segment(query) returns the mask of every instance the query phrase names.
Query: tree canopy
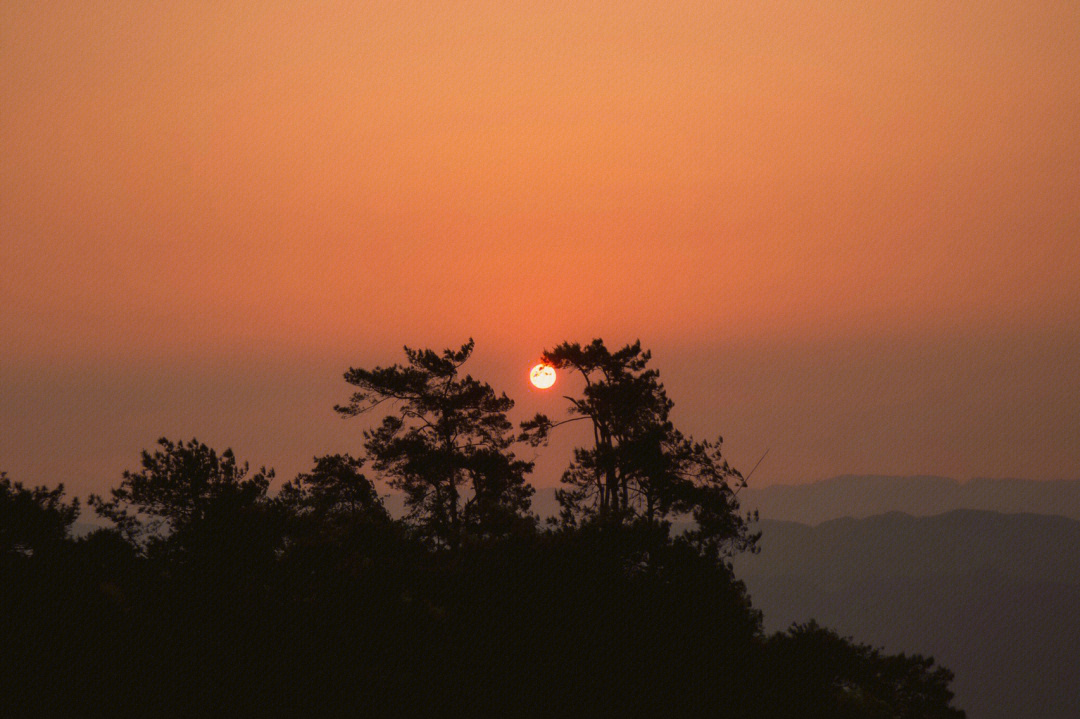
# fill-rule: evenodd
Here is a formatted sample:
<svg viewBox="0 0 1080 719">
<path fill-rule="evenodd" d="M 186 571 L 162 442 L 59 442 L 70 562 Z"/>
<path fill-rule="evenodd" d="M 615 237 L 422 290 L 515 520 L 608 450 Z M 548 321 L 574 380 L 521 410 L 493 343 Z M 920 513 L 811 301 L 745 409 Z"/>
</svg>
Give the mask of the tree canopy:
<svg viewBox="0 0 1080 719">
<path fill-rule="evenodd" d="M 405 348 L 407 364 L 370 369 L 352 368 L 345 375 L 346 382 L 358 388 L 347 404 L 335 408 L 345 417 L 354 417 L 386 405 L 388 409 L 379 426 L 364 431 L 364 447 L 374 466 L 391 486 L 404 493 L 409 518 L 428 539 L 441 546 L 459 546 L 465 538 L 504 535 L 533 521 L 529 513 L 533 488 L 525 481 L 534 464 L 515 457 L 513 426 L 506 415 L 515 402 L 489 385 L 459 372 L 475 347 L 471 339 L 457 350 L 434 351 Z"/>
<path fill-rule="evenodd" d="M 43 486 L 28 488 L 19 482 L 13 482 L 4 472 L 0 472 L 0 556 L 10 553 L 31 553 L 55 547 L 68 537 L 70 529 L 80 510 L 77 498 L 68 503 L 64 501 L 64 485 L 60 484 L 51 490 Z"/>
<path fill-rule="evenodd" d="M 718 557 L 753 548 L 756 538 L 739 510 L 735 492 L 744 485 L 743 476 L 722 456 L 722 437 L 712 441 L 697 441 L 676 429 L 669 416 L 673 406 L 656 370 L 648 366 L 652 354 L 636 342 L 613 352 L 600 340 L 588 344 L 564 343 L 543 354 L 543 361 L 581 377 L 585 385 L 580 395 L 567 397 L 571 419 L 557 423 L 542 413 L 522 424 L 523 438 L 537 444 L 544 442 L 554 427 L 579 418 L 591 422 L 593 444 L 575 449 L 573 460 L 561 479 L 566 487 L 557 494 L 566 523 L 589 521 L 656 524 L 678 514 L 691 516 L 696 527 L 686 536 L 704 552 Z"/>
<path fill-rule="evenodd" d="M 373 483 L 360 471 L 365 460 L 347 455 L 335 454 L 315 458 L 312 471 L 300 474 L 293 480 L 283 486 L 278 499 L 291 508 L 292 512 L 297 515 L 310 514 L 323 521 L 358 522 L 375 518 L 388 521 L 389 517 Z"/>
<path fill-rule="evenodd" d="M 722 457 L 720 443 L 698 442 L 676 430 L 670 419 L 671 402 L 638 342 L 612 353 L 602 343 L 559 345 L 544 358 L 581 376 L 585 389 L 569 398 L 572 421 L 589 421 L 594 443 L 576 449 L 564 477 L 562 521 L 545 528 L 530 514 L 529 463 L 515 456 L 515 441 L 541 442 L 559 423 L 537 415 L 515 436 L 508 414 L 513 400 L 460 371 L 474 349 L 471 340 L 457 350 L 405 350 L 406 364 L 347 371 L 345 378 L 357 391 L 337 410 L 346 417 L 383 412 L 363 434 L 363 455 L 326 454 L 273 493 L 271 470 L 253 472 L 228 449 L 220 453 L 199 441 L 159 440 L 105 497 L 90 498 L 96 511 L 115 525 L 76 539 L 69 531 L 79 506 L 63 499 L 63 487 L 27 489 L 0 474 L 0 716 L 173 717 L 205 716 L 584 717 L 798 718 L 963 717 L 951 704 L 950 674 L 927 657 L 888 655 L 811 624 L 770 636 L 725 556 L 752 546 L 754 537 L 733 496 L 742 478 Z M 405 494 L 406 516 L 392 517 L 376 490 L 378 477 Z M 669 519 L 681 513 L 694 519 L 695 529 L 671 537 Z"/>
<path fill-rule="evenodd" d="M 197 439 L 179 443 L 162 437 L 155 452 L 142 451 L 139 471 L 125 471 L 120 485 L 110 491 L 109 500 L 91 494 L 90 501 L 99 515 L 111 521 L 140 551 L 153 553 L 176 552 L 204 560 L 212 556 L 223 557 L 233 552 L 248 553 L 257 537 L 263 543 L 275 541 L 266 533 L 269 519 L 268 489 L 275 473 L 264 468 L 251 474 L 248 463 L 239 463 L 230 448 L 220 454 Z M 263 547 L 263 554 L 271 550 Z"/>
</svg>

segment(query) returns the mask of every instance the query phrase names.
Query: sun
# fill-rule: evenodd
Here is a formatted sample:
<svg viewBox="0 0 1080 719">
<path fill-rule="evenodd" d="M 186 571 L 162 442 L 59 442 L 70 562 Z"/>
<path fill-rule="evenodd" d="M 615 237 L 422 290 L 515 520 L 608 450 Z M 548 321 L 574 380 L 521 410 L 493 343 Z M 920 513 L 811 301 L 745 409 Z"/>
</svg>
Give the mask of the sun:
<svg viewBox="0 0 1080 719">
<path fill-rule="evenodd" d="M 555 383 L 556 377 L 555 369 L 551 365 L 540 363 L 531 368 L 530 377 L 531 384 L 540 389 L 545 389 L 549 388 Z"/>
</svg>

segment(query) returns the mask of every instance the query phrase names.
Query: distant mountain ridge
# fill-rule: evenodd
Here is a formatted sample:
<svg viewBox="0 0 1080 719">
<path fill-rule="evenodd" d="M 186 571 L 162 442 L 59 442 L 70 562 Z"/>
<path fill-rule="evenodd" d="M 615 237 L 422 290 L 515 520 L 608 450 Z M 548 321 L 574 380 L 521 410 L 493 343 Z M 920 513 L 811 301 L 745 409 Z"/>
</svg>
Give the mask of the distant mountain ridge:
<svg viewBox="0 0 1080 719">
<path fill-rule="evenodd" d="M 1007 513 L 1051 514 L 1080 519 L 1080 480 L 1036 480 L 976 478 L 963 482 L 950 478 L 934 476 L 845 475 L 807 484 L 775 485 L 762 488 L 748 487 L 740 491 L 738 497 L 743 510 L 759 510 L 762 518 L 813 524 L 843 517 L 865 517 L 897 511 L 916 516 L 929 516 L 957 510 L 977 510 Z"/>
<path fill-rule="evenodd" d="M 842 586 L 870 578 L 889 579 L 935 576 L 986 575 L 1008 580 L 1080 585 L 1080 521 L 1061 516 L 1026 513 L 1007 514 L 980 510 L 956 510 L 940 515 L 921 517 L 895 512 L 864 518 L 844 518 L 831 520 L 812 526 L 801 523 L 764 519 L 754 525 L 762 534 L 759 554 L 737 556 L 735 566 L 745 576 L 802 576 L 818 587 Z"/>
<path fill-rule="evenodd" d="M 758 509 L 762 519 L 796 522 L 813 525 L 844 517 L 857 518 L 900 512 L 914 516 L 931 516 L 957 510 L 974 510 L 1007 513 L 1025 513 L 1063 516 L 1080 520 L 1080 480 L 1038 480 L 977 478 L 962 482 L 950 478 L 934 476 L 844 475 L 811 483 L 794 485 L 774 485 L 762 488 L 746 487 L 737 494 L 743 511 Z M 537 488 L 532 503 L 533 511 L 542 518 L 557 516 L 559 511 L 553 486 Z M 397 492 L 384 497 L 388 508 L 396 517 L 404 513 L 403 498 Z"/>
<path fill-rule="evenodd" d="M 749 486 L 739 491 L 738 498 L 742 511 L 759 510 L 762 519 L 795 522 L 812 525 L 840 518 L 860 518 L 896 512 L 917 516 L 931 516 L 957 510 L 976 510 L 1006 513 L 1025 513 L 1063 516 L 1080 520 L 1080 480 L 1038 480 L 977 478 L 962 482 L 951 478 L 932 476 L 844 475 L 807 484 L 782 484 L 759 488 Z M 556 487 L 537 488 L 532 504 L 533 511 L 542 518 L 558 516 L 559 508 L 555 497 Z M 107 524 L 85 510 L 75 528 L 75 534 L 80 536 Z M 384 502 L 393 516 L 405 515 L 404 497 L 398 492 L 383 493 Z"/>
<path fill-rule="evenodd" d="M 766 629 L 777 630 L 812 618 L 856 639 L 894 651 L 928 653 L 954 671 L 958 705 L 967 710 L 970 719 L 1072 719 L 1080 713 L 1080 521 L 1059 516 L 959 510 L 928 517 L 916 517 L 895 512 L 861 519 L 843 518 L 812 525 L 765 519 L 756 525 L 762 532 L 759 554 L 736 556 L 733 563 L 736 576 L 745 581 L 754 605 L 763 612 Z"/>
</svg>

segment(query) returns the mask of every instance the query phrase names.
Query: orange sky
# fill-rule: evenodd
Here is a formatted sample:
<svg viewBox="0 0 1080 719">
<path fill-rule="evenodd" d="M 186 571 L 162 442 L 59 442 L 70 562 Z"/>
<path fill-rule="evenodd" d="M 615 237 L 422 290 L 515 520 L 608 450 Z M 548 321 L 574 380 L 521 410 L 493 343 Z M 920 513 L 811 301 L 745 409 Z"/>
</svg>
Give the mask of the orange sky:
<svg viewBox="0 0 1080 719">
<path fill-rule="evenodd" d="M 293 473 L 316 451 L 355 449 L 360 428 L 332 417 L 347 366 L 398 361 L 402 344 L 439 347 L 477 338 L 476 371 L 534 410 L 560 411 L 555 398 L 531 393 L 524 372 L 541 349 L 567 339 L 641 340 L 652 349 L 685 425 L 701 435 L 721 432 L 744 467 L 771 446 L 760 481 L 801 481 L 846 471 L 1080 478 L 1080 49 L 1080 5 L 1071 2 L 877 3 L 507 3 L 57 2 L 6 0 L 0 11 L 0 465 L 17 479 L 101 490 L 161 434 L 198 436 Z M 541 468 L 550 479 L 565 458 L 547 458 Z"/>
</svg>

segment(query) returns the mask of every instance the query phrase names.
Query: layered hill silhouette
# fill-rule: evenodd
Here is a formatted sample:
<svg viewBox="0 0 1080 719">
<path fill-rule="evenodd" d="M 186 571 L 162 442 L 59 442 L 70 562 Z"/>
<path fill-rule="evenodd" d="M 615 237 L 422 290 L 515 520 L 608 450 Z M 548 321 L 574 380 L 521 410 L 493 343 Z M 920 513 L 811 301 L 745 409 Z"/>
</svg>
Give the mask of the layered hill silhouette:
<svg viewBox="0 0 1080 719">
<path fill-rule="evenodd" d="M 1031 480 L 976 478 L 963 482 L 943 477 L 927 476 L 845 475 L 808 484 L 790 485 L 783 484 L 757 488 L 752 485 L 739 492 L 739 499 L 744 509 L 757 509 L 763 518 L 813 524 L 843 517 L 865 517 L 896 511 L 916 516 L 926 516 L 962 509 L 1017 513 L 1051 514 L 1080 519 L 1080 480 L 1035 481 Z"/>
<path fill-rule="evenodd" d="M 812 525 L 833 519 L 866 517 L 899 511 L 914 516 L 929 516 L 962 509 L 998 512 L 1057 515 L 1080 520 L 1080 480 L 1037 481 L 1018 479 L 994 479 L 978 478 L 963 482 L 948 478 L 931 476 L 845 475 L 812 483 L 795 485 L 780 484 L 762 488 L 748 487 L 740 491 L 738 497 L 743 510 L 758 510 L 763 519 L 789 521 Z M 537 488 L 532 509 L 542 518 L 556 516 L 558 511 L 554 488 Z M 400 493 L 390 492 L 384 495 L 386 506 L 393 516 L 404 514 L 404 498 Z M 103 524 L 90 516 L 84 516 L 74 527 L 76 534 L 83 535 Z"/>
<path fill-rule="evenodd" d="M 871 517 L 828 520 L 816 526 L 768 519 L 759 522 L 761 553 L 735 558 L 735 574 L 746 582 L 755 606 L 763 611 L 766 628 L 775 629 L 812 619 L 893 651 L 930 653 L 954 670 L 957 700 L 972 719 L 1040 718 L 1063 719 L 1080 716 L 1080 534 L 1080 521 L 1058 516 L 959 510 L 928 517 L 916 517 L 896 512 Z"/>
<path fill-rule="evenodd" d="M 760 488 L 751 485 L 739 491 L 738 498 L 743 510 L 758 510 L 763 519 L 790 521 L 813 525 L 825 521 L 847 517 L 859 518 L 894 512 L 901 512 L 914 516 L 929 516 L 957 510 L 980 510 L 1007 513 L 1025 513 L 1058 515 L 1080 520 L 1080 480 L 1059 480 L 1045 481 L 977 478 L 962 482 L 951 478 L 930 476 L 844 475 L 806 484 L 781 484 Z M 542 518 L 559 513 L 553 488 L 538 488 L 532 507 Z M 401 500 L 390 496 L 388 507 Z"/>
</svg>

